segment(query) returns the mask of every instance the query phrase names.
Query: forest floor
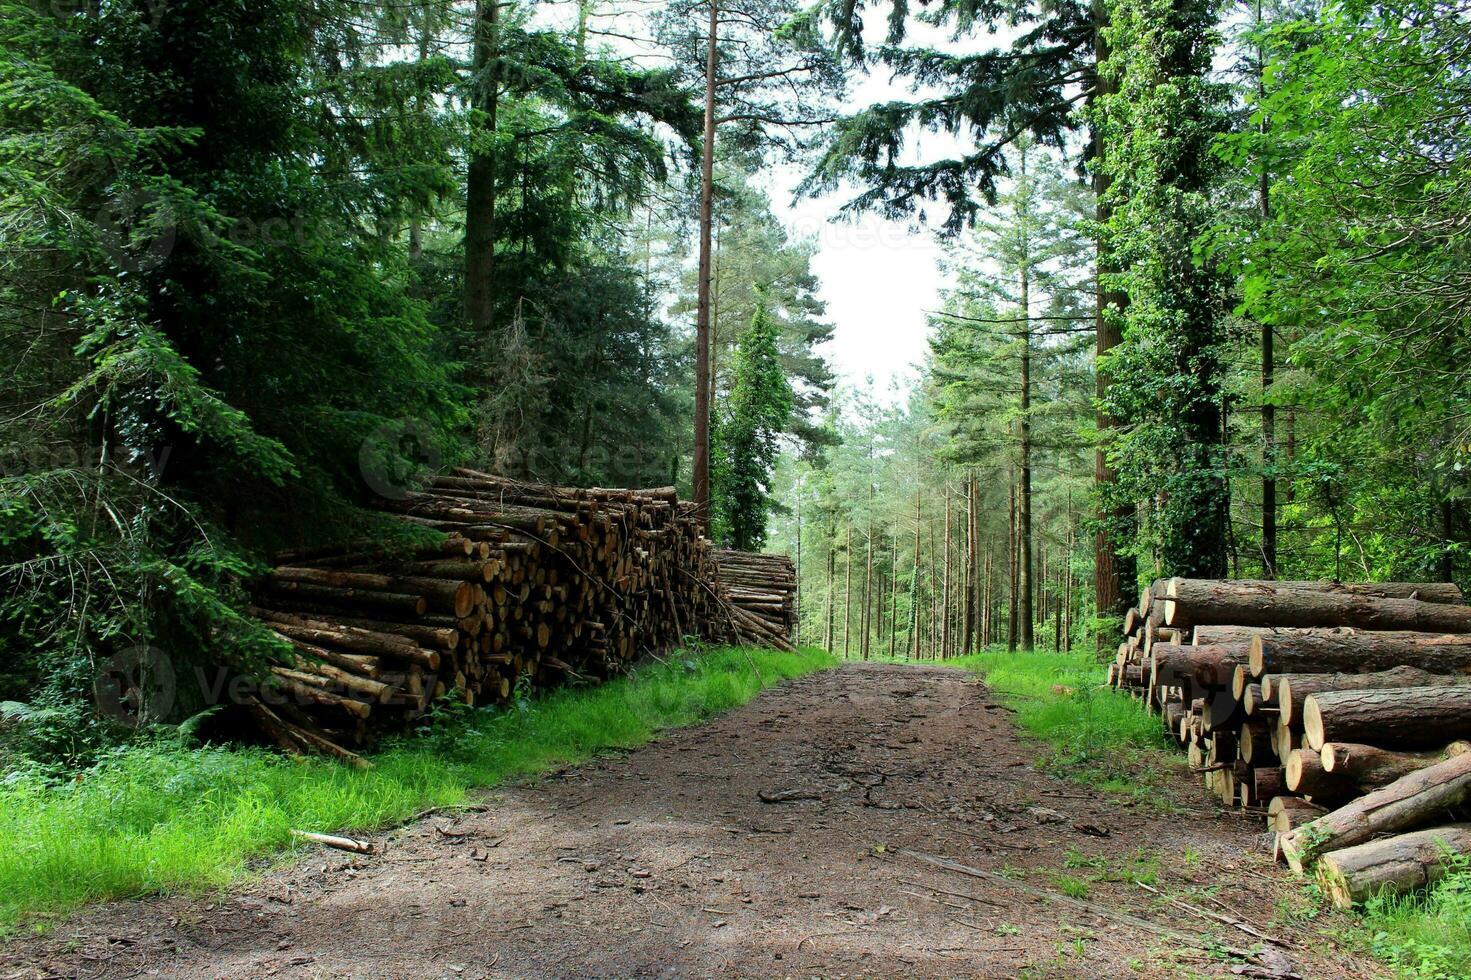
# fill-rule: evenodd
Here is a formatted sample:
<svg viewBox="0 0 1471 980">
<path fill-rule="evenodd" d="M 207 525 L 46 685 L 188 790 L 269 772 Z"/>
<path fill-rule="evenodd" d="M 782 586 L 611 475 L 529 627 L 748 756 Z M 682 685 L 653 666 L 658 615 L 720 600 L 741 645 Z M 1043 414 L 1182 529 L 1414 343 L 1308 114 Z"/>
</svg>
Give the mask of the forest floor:
<svg viewBox="0 0 1471 980">
<path fill-rule="evenodd" d="M 227 893 L 118 902 L 86 910 L 44 935 L 0 945 L 0 977 L 450 977 L 813 976 L 1149 977 L 1232 976 L 1367 977 L 1381 968 L 1342 947 L 1351 920 L 1331 914 L 1300 919 L 1301 888 L 1264 856 L 1260 822 L 1210 807 L 1196 779 L 1178 769 L 1150 796 L 1109 794 L 1054 777 L 1036 767 L 1040 744 L 1018 733 L 1009 709 L 970 674 L 950 668 L 850 663 L 782 685 L 700 727 L 671 732 L 649 746 L 485 794 L 478 808 L 442 812 L 372 839 L 381 853 L 363 856 L 325 850 Z M 1285 941 L 1278 955 L 1244 959 L 1229 952 L 1262 949 L 1247 929 Z"/>
</svg>

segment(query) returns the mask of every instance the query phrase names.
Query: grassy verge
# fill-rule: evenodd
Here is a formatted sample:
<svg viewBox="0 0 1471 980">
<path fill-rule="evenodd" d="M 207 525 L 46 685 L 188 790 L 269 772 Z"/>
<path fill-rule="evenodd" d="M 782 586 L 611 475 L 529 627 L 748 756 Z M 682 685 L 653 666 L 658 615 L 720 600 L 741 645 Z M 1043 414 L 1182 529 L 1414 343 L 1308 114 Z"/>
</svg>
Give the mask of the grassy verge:
<svg viewBox="0 0 1471 980">
<path fill-rule="evenodd" d="M 1086 654 L 986 652 L 949 662 L 983 674 L 988 685 L 1016 710 L 1019 726 L 1049 745 L 1048 767 L 1071 779 L 1107 789 L 1153 794 L 1160 773 L 1180 764 L 1177 753 L 1161 733 L 1159 722 L 1130 697 L 1100 687 L 1102 669 Z M 1400 976 L 1420 980 L 1449 980 L 1471 977 L 1471 866 L 1464 861 L 1457 870 L 1420 895 L 1372 900 L 1362 908 L 1359 924 L 1343 937 L 1348 944 L 1370 951 Z M 1310 917 L 1326 906 L 1316 889 L 1308 885 L 1305 896 Z"/>
<path fill-rule="evenodd" d="M 1362 925 L 1370 950 L 1392 967 L 1399 976 L 1421 980 L 1448 980 L 1471 977 L 1471 866 L 1463 859 L 1453 871 L 1422 894 L 1372 899 L 1364 907 Z"/>
<path fill-rule="evenodd" d="M 164 891 L 218 887 L 248 875 L 255 860 L 291 847 L 290 829 L 366 831 L 405 821 L 426 808 L 458 803 L 473 789 L 587 759 L 601 751 L 642 746 L 661 730 L 694 724 L 750 699 L 765 686 L 833 665 L 833 657 L 813 649 L 795 655 L 758 651 L 719 650 L 644 667 L 632 676 L 594 688 L 566 689 L 507 710 L 461 710 L 375 754 L 373 769 L 361 772 L 318 760 L 295 761 L 265 752 L 230 748 L 132 748 L 64 786 L 38 785 L 15 779 L 0 785 L 0 931 L 62 914 L 88 902 Z"/>
<path fill-rule="evenodd" d="M 987 684 L 1017 713 L 1018 725 L 1050 746 L 1043 762 L 1047 768 L 1070 779 L 1101 789 L 1152 797 L 1164 774 L 1182 764 L 1165 739 L 1159 721 L 1140 709 L 1131 698 L 1100 686 L 1101 669 L 1090 653 L 1017 652 L 991 651 L 958 658 L 947 663 L 983 674 Z"/>
</svg>

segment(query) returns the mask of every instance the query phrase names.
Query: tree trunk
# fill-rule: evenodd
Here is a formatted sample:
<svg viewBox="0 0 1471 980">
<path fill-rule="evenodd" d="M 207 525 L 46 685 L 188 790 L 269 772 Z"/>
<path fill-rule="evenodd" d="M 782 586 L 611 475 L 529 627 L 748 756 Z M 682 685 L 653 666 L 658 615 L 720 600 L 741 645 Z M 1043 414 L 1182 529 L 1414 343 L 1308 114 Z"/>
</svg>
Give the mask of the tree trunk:
<svg viewBox="0 0 1471 980">
<path fill-rule="evenodd" d="M 835 650 L 835 569 L 836 547 L 836 530 L 830 521 L 828 539 L 829 543 L 827 559 L 824 649 L 830 653 Z"/>
<path fill-rule="evenodd" d="M 1283 854 L 1292 868 L 1300 873 L 1320 855 L 1365 843 L 1379 835 L 1414 829 L 1442 818 L 1447 810 L 1462 805 L 1471 793 L 1471 752 L 1414 772 L 1288 833 L 1282 839 Z"/>
<path fill-rule="evenodd" d="M 964 577 L 961 637 L 960 645 L 962 653 L 969 653 L 974 649 L 977 576 L 976 478 L 973 471 L 967 474 L 965 519 L 966 525 L 966 538 L 964 562 L 965 572 Z"/>
<path fill-rule="evenodd" d="M 868 532 L 866 536 L 866 549 L 863 591 L 862 630 L 860 649 L 861 657 L 865 661 L 869 659 L 870 652 L 872 581 L 873 570 L 872 525 L 872 519 L 870 515 Z"/>
<path fill-rule="evenodd" d="M 981 650 L 986 648 L 991 644 L 992 622 L 992 605 L 993 601 L 992 590 L 992 558 L 991 551 L 988 544 L 982 560 L 982 575 L 980 609 L 979 639 Z"/>
<path fill-rule="evenodd" d="M 1391 748 L 1432 748 L 1454 739 L 1471 736 L 1471 686 L 1455 687 L 1418 687 L 1383 690 L 1351 691 L 1332 691 L 1309 695 L 1302 706 L 1304 738 L 1309 746 L 1318 750 L 1327 742 L 1363 742 Z"/>
<path fill-rule="evenodd" d="M 1262 395 L 1262 448 L 1263 456 L 1262 501 L 1263 514 L 1262 553 L 1264 578 L 1275 579 L 1277 574 L 1277 491 L 1275 473 L 1275 406 L 1272 401 L 1271 390 L 1274 383 L 1274 326 L 1264 321 L 1259 327 Z M 1264 157 L 1258 176 L 1258 205 L 1263 224 L 1270 220 L 1270 169 Z M 1262 44 L 1259 40 L 1256 46 L 1258 106 L 1265 103 L 1267 62 Z M 1271 125 L 1268 116 L 1263 111 L 1258 132 L 1265 138 Z M 1259 32 L 1263 26 L 1261 0 L 1257 0 L 1255 12 L 1256 27 Z"/>
<path fill-rule="evenodd" d="M 1017 515 L 1017 489 L 1014 480 L 1010 489 L 1009 526 L 1009 550 L 1008 563 L 1009 585 L 1009 612 L 1007 630 L 1007 646 L 1009 652 L 1016 652 L 1019 635 L 1018 630 L 1019 590 L 1019 557 Z"/>
<path fill-rule="evenodd" d="M 1035 645 L 1036 599 L 1032 510 L 1031 374 L 1032 337 L 1030 325 L 1030 268 L 1031 260 L 1026 219 L 1022 217 L 1020 275 L 1021 362 L 1020 367 L 1020 486 L 1019 516 L 1021 541 L 1021 634 L 1019 640 L 1022 649 L 1030 651 Z M 1027 180 L 1027 155 L 1024 151 L 1019 154 L 1019 179 L 1024 185 Z"/>
<path fill-rule="evenodd" d="M 852 619 L 851 614 L 852 556 L 852 526 L 850 521 L 846 528 L 845 585 L 843 654 L 845 660 L 849 658 Z"/>
<path fill-rule="evenodd" d="M 951 495 L 950 488 L 947 482 L 943 493 L 944 513 L 941 600 L 942 615 L 941 620 L 940 659 L 947 659 L 951 653 L 950 609 L 951 605 Z"/>
<path fill-rule="evenodd" d="M 911 654 L 912 659 L 919 660 L 920 652 L 919 623 L 920 591 L 921 517 L 921 488 L 917 482 L 915 500 L 915 527 L 913 565 L 911 584 L 911 622 L 910 626 Z"/>
<path fill-rule="evenodd" d="M 695 427 L 692 482 L 693 502 L 704 527 L 709 527 L 711 499 L 710 495 L 711 343 L 711 264 L 713 213 L 713 164 L 716 134 L 715 103 L 718 63 L 718 0 L 710 0 L 706 57 L 706 69 L 699 222 L 699 248 L 697 289 Z"/>
<path fill-rule="evenodd" d="M 1426 630 L 1450 632 L 1471 632 L 1471 607 L 1405 598 L 1382 598 L 1386 589 L 1403 588 L 1401 584 L 1355 586 L 1341 585 L 1325 588 L 1312 584 L 1227 581 L 1196 579 L 1173 579 L 1168 583 L 1164 625 L 1183 627 L 1211 624 L 1310 627 L 1350 626 L 1383 630 Z M 1426 585 L 1421 595 L 1430 594 L 1433 587 Z"/>
<path fill-rule="evenodd" d="M 493 149 L 482 146 L 470 154 L 467 168 L 464 301 L 466 320 L 473 334 L 481 338 L 489 335 L 494 326 L 494 282 L 496 231 L 497 160 Z M 493 67 L 499 53 L 499 17 L 502 0 L 479 0 L 472 44 L 472 71 L 475 79 L 471 92 L 471 108 L 483 116 L 485 130 L 493 138 L 498 124 L 499 74 Z"/>
<path fill-rule="evenodd" d="M 897 527 L 891 531 L 890 594 L 890 601 L 888 643 L 888 654 L 891 658 L 895 656 L 897 621 L 898 566 Z"/>
<path fill-rule="evenodd" d="M 799 480 L 797 488 L 796 511 L 796 532 L 795 549 L 796 553 L 795 572 L 797 586 L 793 594 L 793 614 L 795 623 L 794 640 L 794 645 L 801 647 L 801 629 L 803 605 L 801 601 L 802 591 L 801 587 L 802 577 L 802 505 L 801 484 Z M 586 6 L 580 6 L 579 10 L 585 10 Z"/>
</svg>

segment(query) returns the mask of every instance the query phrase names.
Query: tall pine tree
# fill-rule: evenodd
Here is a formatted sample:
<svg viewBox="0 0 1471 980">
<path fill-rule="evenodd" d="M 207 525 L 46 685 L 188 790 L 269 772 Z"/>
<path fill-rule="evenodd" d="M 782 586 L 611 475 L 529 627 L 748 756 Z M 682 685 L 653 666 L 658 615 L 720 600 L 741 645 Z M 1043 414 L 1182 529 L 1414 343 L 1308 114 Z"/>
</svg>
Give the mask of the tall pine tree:
<svg viewBox="0 0 1471 980">
<path fill-rule="evenodd" d="M 782 368 L 776 328 L 764 305 L 759 305 L 735 352 L 731 393 L 716 429 L 714 528 L 717 537 L 742 550 L 758 550 L 765 542 L 772 473 L 778 456 L 780 435 L 789 427 L 794 401 L 791 386 Z"/>
</svg>

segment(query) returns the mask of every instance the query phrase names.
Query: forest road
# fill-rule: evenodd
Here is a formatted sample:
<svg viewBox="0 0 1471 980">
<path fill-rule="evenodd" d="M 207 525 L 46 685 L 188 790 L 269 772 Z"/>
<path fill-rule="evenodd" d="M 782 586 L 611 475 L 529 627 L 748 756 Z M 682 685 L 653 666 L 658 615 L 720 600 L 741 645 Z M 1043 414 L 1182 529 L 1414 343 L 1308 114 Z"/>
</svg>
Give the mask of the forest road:
<svg viewBox="0 0 1471 980">
<path fill-rule="evenodd" d="M 785 976 L 1151 977 L 1232 976 L 1232 962 L 1140 924 L 1138 918 L 1245 950 L 1261 944 L 1242 931 L 1167 904 L 1133 880 L 1291 942 L 1282 952 L 1304 978 L 1375 976 L 1371 963 L 1334 950 L 1328 921 L 1277 921 L 1277 902 L 1298 889 L 1264 854 L 1258 820 L 1218 812 L 1183 770 L 1154 800 L 1098 793 L 1035 770 L 1039 746 L 1017 733 L 1010 712 L 968 673 L 939 667 L 850 663 L 773 689 L 708 724 L 672 733 L 642 749 L 488 793 L 483 811 L 438 814 L 375 839 L 383 853 L 362 856 L 324 850 L 227 895 L 120 902 L 87 911 L 43 937 L 0 946 L 0 977 L 383 978 Z M 933 864 L 925 855 L 998 875 L 977 877 Z M 1245 976 L 1274 976 L 1249 964 Z M 1173 796 L 1180 810 L 1155 801 Z"/>
</svg>

